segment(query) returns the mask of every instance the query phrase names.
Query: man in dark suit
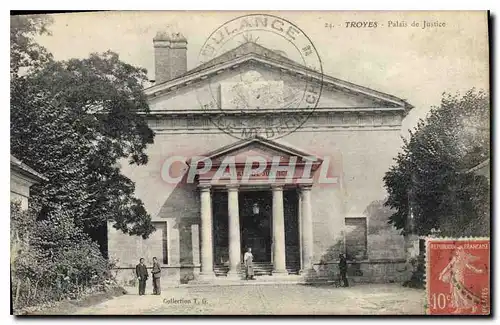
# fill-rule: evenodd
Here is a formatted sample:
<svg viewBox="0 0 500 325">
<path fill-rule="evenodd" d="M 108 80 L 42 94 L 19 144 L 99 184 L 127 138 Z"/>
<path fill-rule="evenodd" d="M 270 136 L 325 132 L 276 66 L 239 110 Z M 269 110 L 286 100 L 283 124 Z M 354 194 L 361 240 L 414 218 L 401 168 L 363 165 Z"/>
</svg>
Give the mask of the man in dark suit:
<svg viewBox="0 0 500 325">
<path fill-rule="evenodd" d="M 144 258 L 140 258 L 140 262 L 136 267 L 136 274 L 139 281 L 139 295 L 145 295 L 145 292 L 146 282 L 148 278 L 148 272 L 146 267 L 144 263 Z"/>
<path fill-rule="evenodd" d="M 344 287 L 348 287 L 349 286 L 347 276 L 346 277 L 347 271 L 347 262 L 346 258 L 343 254 L 339 254 L 339 267 L 341 279 Z"/>
<path fill-rule="evenodd" d="M 161 275 L 161 267 L 159 263 L 158 262 L 156 257 L 153 257 L 152 277 L 153 279 L 153 294 L 156 295 L 160 295 L 161 293 L 160 281 Z"/>
</svg>

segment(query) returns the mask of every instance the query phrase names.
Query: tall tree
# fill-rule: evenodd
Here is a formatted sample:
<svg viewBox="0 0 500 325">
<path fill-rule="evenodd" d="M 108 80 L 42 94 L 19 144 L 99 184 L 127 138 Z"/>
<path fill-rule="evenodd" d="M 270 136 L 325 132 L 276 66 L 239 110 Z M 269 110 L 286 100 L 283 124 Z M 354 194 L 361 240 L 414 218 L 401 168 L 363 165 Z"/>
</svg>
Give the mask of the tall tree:
<svg viewBox="0 0 500 325">
<path fill-rule="evenodd" d="M 147 164 L 146 146 L 153 142 L 154 135 L 143 116 L 150 111 L 142 85 L 147 79 L 146 70 L 132 66 L 120 60 L 118 54 L 107 52 L 100 54 L 91 54 L 89 58 L 64 61 L 43 60 L 26 75 L 13 74 L 11 80 L 11 150 L 13 154 L 48 177 L 50 181 L 33 187 L 33 201 L 43 207 L 40 217 L 48 216 L 57 209 L 61 209 L 74 220 L 76 225 L 88 229 L 103 226 L 108 221 L 114 222 L 114 227 L 126 233 L 147 237 L 154 229 L 142 202 L 134 196 L 134 183 L 121 173 L 118 163 L 123 159 L 128 159 L 130 164 Z M 28 31 L 16 31 L 15 35 L 29 35 L 43 31 L 29 22 L 20 26 Z M 47 50 L 36 47 L 34 39 L 27 40 L 22 36 L 23 42 L 31 44 L 28 49 L 38 48 L 42 54 Z M 26 57 L 36 57 L 29 51 L 21 55 L 14 53 L 11 61 Z M 20 44 L 13 46 L 22 52 L 26 47 Z"/>
<path fill-rule="evenodd" d="M 489 130 L 490 105 L 488 96 L 485 92 L 472 89 L 463 96 L 444 94 L 440 106 L 432 109 L 425 121 L 421 120 L 415 130 L 410 133 L 410 138 L 404 142 L 403 151 L 395 158 L 396 164 L 385 174 L 384 181 L 390 196 L 385 204 L 396 210 L 389 220 L 396 228 L 406 231 L 408 227 L 409 214 L 412 213 L 415 231 L 421 235 L 428 235 L 432 228 L 440 229 L 443 234 L 454 236 L 489 235 L 489 179 L 466 171 L 489 158 L 490 151 Z"/>
<path fill-rule="evenodd" d="M 44 64 L 52 60 L 52 54 L 34 40 L 34 36 L 46 34 L 51 35 L 48 27 L 53 21 L 51 17 L 47 15 L 19 15 L 10 17 L 10 68 L 11 78 L 15 78 L 19 76 L 20 72 L 28 72 L 34 69 L 40 68 Z"/>
</svg>

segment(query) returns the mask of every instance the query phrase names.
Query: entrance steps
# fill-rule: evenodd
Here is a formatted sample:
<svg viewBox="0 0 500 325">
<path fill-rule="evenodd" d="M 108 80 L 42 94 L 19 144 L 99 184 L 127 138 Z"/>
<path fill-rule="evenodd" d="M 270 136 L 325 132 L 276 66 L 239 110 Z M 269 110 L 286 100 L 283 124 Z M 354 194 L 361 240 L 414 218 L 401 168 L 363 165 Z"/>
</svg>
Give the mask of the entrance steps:
<svg viewBox="0 0 500 325">
<path fill-rule="evenodd" d="M 181 285 L 181 287 L 225 286 L 241 286 L 264 285 L 278 285 L 307 284 L 303 277 L 299 275 L 264 275 L 255 277 L 255 280 L 247 280 L 222 276 L 220 277 L 215 277 L 209 281 L 191 281 L 186 284 Z"/>
<path fill-rule="evenodd" d="M 254 275 L 257 277 L 272 276 L 273 267 L 272 263 L 268 262 L 253 262 Z M 214 266 L 214 272 L 217 277 L 226 277 L 230 266 L 226 265 L 219 264 Z M 287 270 L 289 274 L 298 274 L 300 266 L 296 264 L 287 264 Z M 245 273 L 244 264 L 242 263 L 238 271 L 239 276 L 244 279 Z"/>
</svg>

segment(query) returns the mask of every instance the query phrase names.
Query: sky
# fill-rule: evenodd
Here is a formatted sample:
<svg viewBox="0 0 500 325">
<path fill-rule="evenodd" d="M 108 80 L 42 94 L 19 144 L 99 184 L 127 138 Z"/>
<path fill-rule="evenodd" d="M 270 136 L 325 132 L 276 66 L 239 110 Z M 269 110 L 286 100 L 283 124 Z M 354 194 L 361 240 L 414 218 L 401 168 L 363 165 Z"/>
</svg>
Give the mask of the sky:
<svg viewBox="0 0 500 325">
<path fill-rule="evenodd" d="M 415 107 L 403 122 L 403 131 L 414 127 L 419 118 L 425 117 L 431 106 L 439 104 L 443 92 L 462 92 L 473 87 L 488 90 L 489 84 L 487 12 L 460 12 L 456 11 L 442 12 L 377 12 L 321 11 L 289 12 L 266 12 L 286 19 L 300 28 L 311 39 L 321 58 L 324 73 L 340 79 L 394 95 L 406 100 Z M 154 80 L 153 38 L 158 31 L 180 32 L 188 39 L 188 70 L 199 64 L 199 53 L 202 46 L 211 33 L 229 20 L 247 14 L 243 12 L 206 12 L 124 11 L 114 12 L 53 14 L 54 23 L 49 27 L 53 35 L 39 37 L 38 41 L 52 52 L 57 60 L 87 57 L 90 53 L 111 50 L 118 53 L 123 61 L 147 69 L 149 78 Z M 365 23 L 365 27 L 350 27 L 348 22 Z M 424 21 L 433 25 L 425 25 Z"/>
</svg>

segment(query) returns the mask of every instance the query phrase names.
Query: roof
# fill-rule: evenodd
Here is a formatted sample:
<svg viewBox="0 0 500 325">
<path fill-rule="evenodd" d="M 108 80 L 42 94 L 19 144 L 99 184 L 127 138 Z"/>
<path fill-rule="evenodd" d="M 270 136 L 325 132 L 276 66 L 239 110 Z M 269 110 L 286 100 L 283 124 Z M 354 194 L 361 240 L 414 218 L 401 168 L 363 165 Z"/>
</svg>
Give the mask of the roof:
<svg viewBox="0 0 500 325">
<path fill-rule="evenodd" d="M 209 67 L 211 67 L 248 54 L 252 53 L 273 59 L 283 62 L 289 62 L 298 65 L 300 64 L 276 52 L 266 48 L 254 42 L 246 42 L 239 46 L 218 56 L 211 60 L 206 62 L 191 70 L 185 73 L 184 75 L 190 74 L 196 72 L 201 71 Z"/>
<path fill-rule="evenodd" d="M 48 181 L 48 178 L 33 169 L 12 155 L 10 157 L 10 162 L 11 170 L 15 170 L 37 182 L 46 181 Z"/>
<path fill-rule="evenodd" d="M 321 163 L 322 159 L 313 154 L 292 146 L 288 144 L 281 141 L 275 140 L 271 140 L 258 135 L 248 139 L 243 139 L 241 140 L 226 146 L 224 146 L 215 150 L 204 154 L 197 157 L 204 157 L 199 160 L 211 159 L 223 156 L 229 153 L 239 149 L 243 148 L 252 144 L 259 144 L 265 147 L 281 152 L 288 154 L 291 156 L 296 156 L 305 160 L 309 160 L 313 158 L 312 160 Z M 188 160 L 188 164 L 191 162 Z"/>
<path fill-rule="evenodd" d="M 282 72 L 302 77 L 306 76 L 333 88 L 346 92 L 367 96 L 376 101 L 381 101 L 390 106 L 401 107 L 408 111 L 414 107 L 405 100 L 395 96 L 351 83 L 322 73 L 308 68 L 303 65 L 298 63 L 262 46 L 252 42 L 247 42 L 229 51 L 224 53 L 213 59 L 173 79 L 157 84 L 145 89 L 147 96 L 155 96 L 187 86 L 193 83 L 207 79 L 209 75 L 218 74 L 228 69 L 233 69 L 243 64 L 252 63 L 259 63 L 272 68 L 278 69 Z"/>
</svg>

